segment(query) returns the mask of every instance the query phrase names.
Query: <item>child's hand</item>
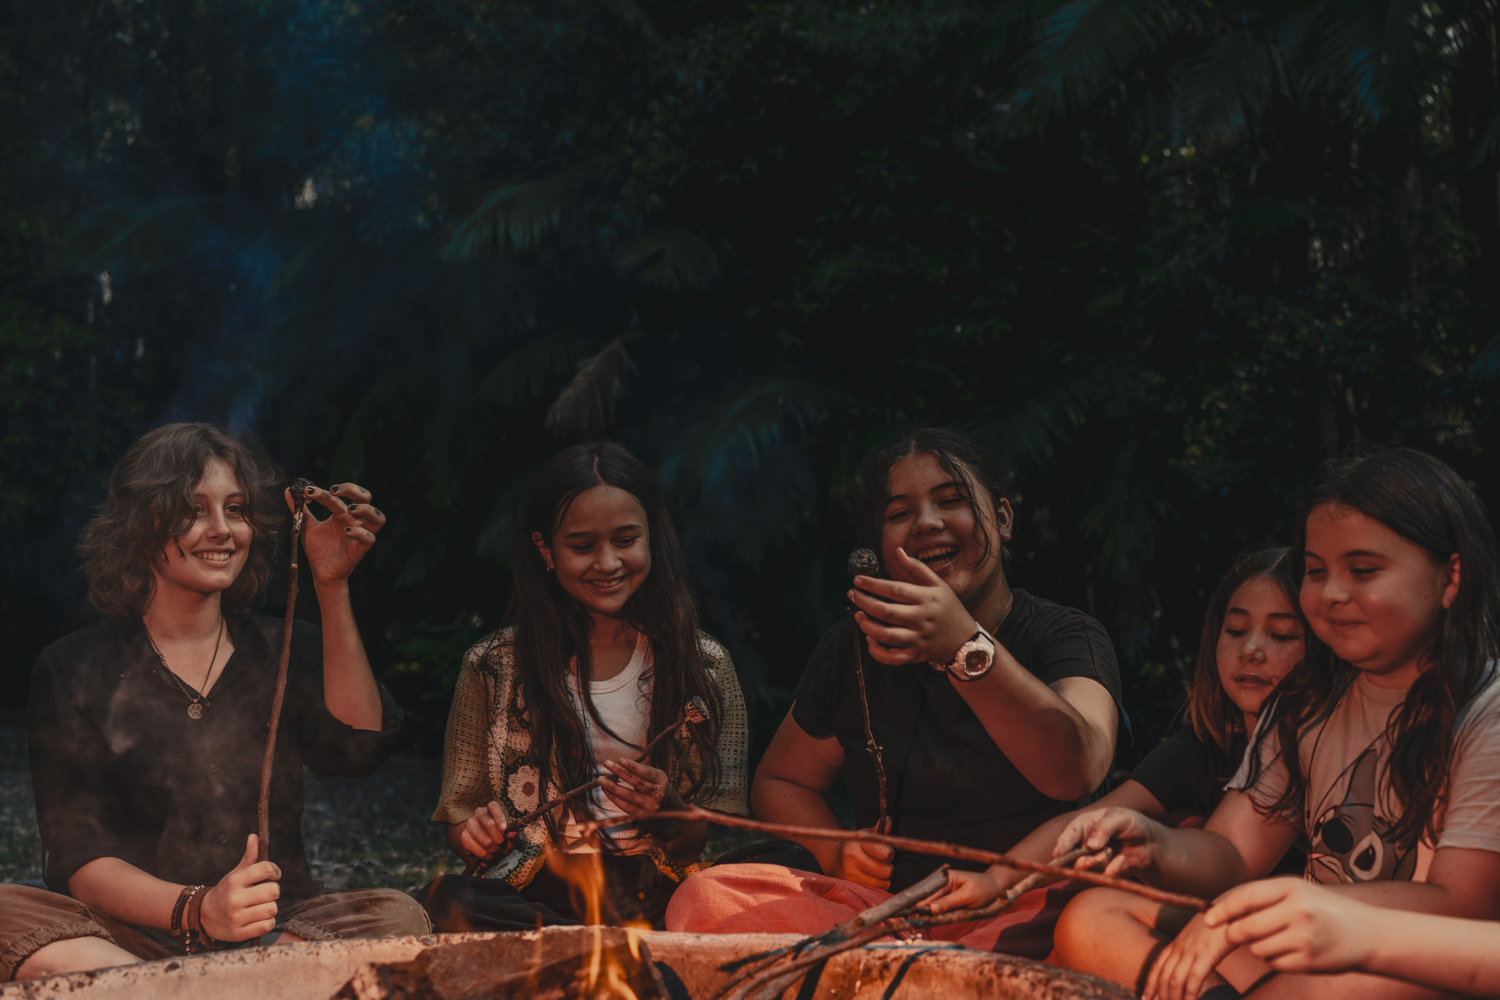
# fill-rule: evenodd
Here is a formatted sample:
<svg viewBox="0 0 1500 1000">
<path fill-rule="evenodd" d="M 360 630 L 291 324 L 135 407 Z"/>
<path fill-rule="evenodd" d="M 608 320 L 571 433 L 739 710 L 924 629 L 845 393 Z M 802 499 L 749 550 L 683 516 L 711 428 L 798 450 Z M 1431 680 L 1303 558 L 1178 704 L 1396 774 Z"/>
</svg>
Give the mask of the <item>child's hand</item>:
<svg viewBox="0 0 1500 1000">
<path fill-rule="evenodd" d="M 1212 928 L 1207 925 L 1203 913 L 1195 915 L 1161 953 L 1153 964 L 1142 993 L 1143 1000 L 1195 1000 L 1209 984 L 1207 980 L 1219 964 L 1235 950 L 1222 927 Z"/>
<path fill-rule="evenodd" d="M 315 502 L 329 511 L 331 516 L 320 521 L 308 510 L 304 517 L 302 542 L 308 565 L 316 582 L 324 584 L 346 582 L 358 563 L 374 544 L 376 534 L 386 523 L 386 516 L 371 505 L 372 495 L 359 485 L 344 483 L 333 487 L 331 491 L 310 485 L 305 498 L 308 504 Z M 293 503 L 289 489 L 285 493 L 289 509 Z"/>
<path fill-rule="evenodd" d="M 838 841 L 831 870 L 828 875 L 858 884 L 871 886 L 888 891 L 893 873 L 894 850 L 890 845 L 854 840 Z"/>
<path fill-rule="evenodd" d="M 860 610 L 854 615 L 859 628 L 874 642 L 868 644 L 872 656 L 879 662 L 889 665 L 912 663 L 948 663 L 977 630 L 974 618 L 947 584 L 924 563 L 907 555 L 903 549 L 897 548 L 895 563 L 889 567 L 894 581 L 858 575 L 847 597 Z"/>
<path fill-rule="evenodd" d="M 998 881 L 986 872 L 949 870 L 948 884 L 944 894 L 930 904 L 931 913 L 937 914 L 963 908 L 984 907 L 995 901 L 1004 891 Z"/>
<path fill-rule="evenodd" d="M 1149 818 L 1133 810 L 1118 808 L 1106 808 L 1083 813 L 1075 817 L 1059 835 L 1053 853 L 1054 859 L 1082 847 L 1092 852 L 1074 862 L 1077 869 L 1096 869 L 1103 865 L 1103 874 L 1118 878 L 1149 871 L 1156 867 L 1158 859 L 1158 832 L 1163 828 Z"/>
<path fill-rule="evenodd" d="M 1372 907 L 1298 878 L 1279 878 L 1246 883 L 1221 895 L 1204 915 L 1205 926 L 1223 929 L 1231 946 L 1247 946 L 1250 952 L 1278 971 L 1307 973 L 1348 971 L 1363 967 L 1372 954 Z"/>
<path fill-rule="evenodd" d="M 605 795 L 626 813 L 634 815 L 654 813 L 660 809 L 668 791 L 668 776 L 663 770 L 631 760 L 620 761 L 606 760 L 603 765 L 614 775 L 616 780 L 603 780 L 599 786 Z"/>
<path fill-rule="evenodd" d="M 258 862 L 258 836 L 250 833 L 243 857 L 234 869 L 206 891 L 201 903 L 200 917 L 202 930 L 216 940 L 230 942 L 246 941 L 271 932 L 275 926 L 278 909 L 280 868 L 270 861 Z"/>
<path fill-rule="evenodd" d="M 487 806 L 476 811 L 465 823 L 460 835 L 460 842 L 463 849 L 471 858 L 486 860 L 508 853 L 513 848 L 520 831 L 508 829 L 508 820 L 502 806 L 496 801 L 492 801 Z"/>
</svg>

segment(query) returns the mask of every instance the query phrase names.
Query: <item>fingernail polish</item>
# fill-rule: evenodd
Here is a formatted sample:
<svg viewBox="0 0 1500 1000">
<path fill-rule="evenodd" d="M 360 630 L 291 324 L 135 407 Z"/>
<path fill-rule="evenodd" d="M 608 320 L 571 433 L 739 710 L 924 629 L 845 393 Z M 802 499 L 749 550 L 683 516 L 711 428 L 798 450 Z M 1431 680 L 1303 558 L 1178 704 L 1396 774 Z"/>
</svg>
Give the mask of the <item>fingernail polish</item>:
<svg viewBox="0 0 1500 1000">
<path fill-rule="evenodd" d="M 353 503 L 349 503 L 348 506 L 348 510 L 352 511 L 358 508 L 358 504 Z"/>
<path fill-rule="evenodd" d="M 351 533 L 352 529 L 349 527 L 345 527 L 344 530 L 347 533 Z"/>
<path fill-rule="evenodd" d="M 334 486 L 330 488 L 330 492 L 335 494 L 339 492 L 339 486 Z"/>
<path fill-rule="evenodd" d="M 315 493 L 316 487 L 312 486 L 307 486 L 304 492 L 308 495 L 312 495 Z"/>
</svg>

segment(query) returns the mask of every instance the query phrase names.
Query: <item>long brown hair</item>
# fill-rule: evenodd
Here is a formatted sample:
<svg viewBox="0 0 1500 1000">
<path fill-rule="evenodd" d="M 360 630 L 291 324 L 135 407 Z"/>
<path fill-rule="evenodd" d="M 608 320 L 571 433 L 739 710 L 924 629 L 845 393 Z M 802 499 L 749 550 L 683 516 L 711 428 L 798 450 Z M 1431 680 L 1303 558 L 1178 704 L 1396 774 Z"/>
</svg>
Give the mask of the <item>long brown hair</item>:
<svg viewBox="0 0 1500 1000">
<path fill-rule="evenodd" d="M 1500 597 L 1496 590 L 1497 544 L 1484 509 L 1462 478 L 1442 461 L 1412 448 L 1392 447 L 1326 464 L 1308 489 L 1297 521 L 1292 554 L 1302 577 L 1308 517 L 1323 504 L 1337 504 L 1356 510 L 1426 550 L 1434 561 L 1445 563 L 1456 552 L 1460 561 L 1459 588 L 1452 606 L 1440 612 L 1435 636 L 1427 655 L 1428 668 L 1419 676 L 1387 724 L 1392 750 L 1384 783 L 1402 809 L 1388 833 L 1396 844 L 1408 848 L 1433 827 L 1446 792 L 1453 733 L 1459 711 L 1482 689 L 1489 662 L 1500 656 Z M 1274 729 L 1288 780 L 1284 794 L 1268 809 L 1284 815 L 1303 808 L 1308 783 L 1297 751 L 1304 733 L 1328 718 L 1358 672 L 1321 643 L 1309 643 L 1304 667 L 1290 683 L 1284 683 L 1276 712 Z M 1262 762 L 1258 745 L 1252 755 L 1252 781 Z"/>
<path fill-rule="evenodd" d="M 1294 563 L 1286 546 L 1274 546 L 1251 552 L 1238 559 L 1221 580 L 1212 595 L 1205 614 L 1192 684 L 1184 711 L 1189 725 L 1198 739 L 1215 745 L 1228 752 L 1236 736 L 1244 732 L 1243 714 L 1225 692 L 1218 668 L 1217 649 L 1230 601 L 1241 586 L 1252 579 L 1265 579 L 1276 585 L 1288 600 L 1303 630 L 1304 642 L 1313 641 L 1300 607 L 1298 578 L 1293 569 Z"/>
<path fill-rule="evenodd" d="M 84 562 L 91 602 L 106 616 L 142 615 L 150 604 L 155 585 L 153 566 L 167 544 L 190 529 L 198 517 L 195 491 L 211 459 L 220 459 L 232 468 L 245 495 L 245 517 L 253 532 L 246 566 L 221 597 L 222 613 L 235 619 L 248 613 L 269 579 L 271 558 L 285 512 L 277 503 L 274 487 L 278 477 L 275 467 L 258 450 L 207 422 L 166 424 L 142 436 L 125 453 L 111 475 L 106 499 L 83 531 L 77 551 Z"/>
<path fill-rule="evenodd" d="M 528 495 L 516 527 L 513 548 L 514 584 L 507 618 L 514 623 L 516 660 L 530 717 L 532 746 L 541 749 L 537 761 L 543 790 L 554 780 L 564 789 L 581 785 L 594 778 L 595 764 L 588 746 L 584 721 L 569 695 L 569 662 L 575 658 L 578 696 L 595 725 L 607 731 L 590 694 L 592 618 L 549 572 L 532 539 L 535 532 L 550 543 L 571 504 L 586 489 L 610 484 L 634 497 L 646 512 L 652 564 L 645 581 L 623 608 L 627 623 L 648 638 L 652 649 L 651 702 L 647 739 L 682 723 L 683 709 L 694 696 L 701 697 L 710 709 L 708 722 L 687 727 L 700 766 L 691 776 L 690 798 L 716 789 L 721 775 L 716 745 L 724 710 L 719 690 L 702 662 L 696 607 L 688 587 L 678 539 L 653 476 L 637 458 L 618 443 L 604 442 L 569 447 L 544 465 Z M 649 763 L 671 774 L 677 740 L 669 737 L 653 748 Z M 593 815 L 585 796 L 574 809 Z M 548 815 L 549 828 L 556 835 L 554 820 Z"/>
</svg>

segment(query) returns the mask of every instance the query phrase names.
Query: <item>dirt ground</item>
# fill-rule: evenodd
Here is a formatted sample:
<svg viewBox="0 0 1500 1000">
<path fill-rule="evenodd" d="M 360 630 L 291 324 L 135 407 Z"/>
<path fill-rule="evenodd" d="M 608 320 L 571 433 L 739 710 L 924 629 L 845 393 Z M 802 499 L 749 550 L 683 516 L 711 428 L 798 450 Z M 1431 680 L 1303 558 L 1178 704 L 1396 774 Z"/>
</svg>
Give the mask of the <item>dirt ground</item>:
<svg viewBox="0 0 1500 1000">
<path fill-rule="evenodd" d="M 398 753 L 368 778 L 354 780 L 306 775 L 306 803 L 303 828 L 312 872 L 329 890 L 381 886 L 411 891 L 446 871 L 462 871 L 462 862 L 448 850 L 439 824 L 430 821 L 439 786 L 441 762 Z M 41 878 L 41 851 L 27 762 L 24 715 L 0 714 L 0 882 Z M 706 856 L 713 857 L 754 840 L 753 836 L 726 829 L 711 830 Z"/>
</svg>

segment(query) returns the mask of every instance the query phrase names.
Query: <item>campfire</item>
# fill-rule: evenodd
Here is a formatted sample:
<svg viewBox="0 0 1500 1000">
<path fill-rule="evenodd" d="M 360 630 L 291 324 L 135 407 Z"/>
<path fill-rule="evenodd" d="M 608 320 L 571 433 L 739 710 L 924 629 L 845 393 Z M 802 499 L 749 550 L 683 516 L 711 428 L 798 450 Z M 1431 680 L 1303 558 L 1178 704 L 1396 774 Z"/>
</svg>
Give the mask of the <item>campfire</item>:
<svg viewBox="0 0 1500 1000">
<path fill-rule="evenodd" d="M 1128 1000 L 1131 992 L 1083 974 L 1019 958 L 926 940 L 896 942 L 892 937 L 942 920 L 921 915 L 920 904 L 946 876 L 942 872 L 822 935 L 804 939 L 791 935 L 704 935 L 589 925 L 513 933 L 478 933 L 298 944 L 235 950 L 0 986 L 0 999 L 117 1000 L 147 996 L 160 1000 L 423 1000 L 818 1000 L 895 1000 L 938 996 L 984 1000 Z M 583 912 L 597 922 L 603 885 L 602 867 L 588 855 L 560 860 L 557 868 L 583 897 Z"/>
<path fill-rule="evenodd" d="M 222 952 L 0 986 L 0 1000 L 204 1000 L 396 1000 L 482 1000 L 510 998 L 601 1000 L 716 1000 L 745 968 L 798 941 L 792 935 L 699 935 L 584 926 L 517 933 L 436 935 L 427 937 L 296 944 Z M 916 1000 L 939 996 L 952 1000 L 1127 1000 L 1131 992 L 1089 976 L 1019 958 L 930 942 L 867 945 L 837 954 L 773 996 L 791 1000 Z"/>
</svg>

